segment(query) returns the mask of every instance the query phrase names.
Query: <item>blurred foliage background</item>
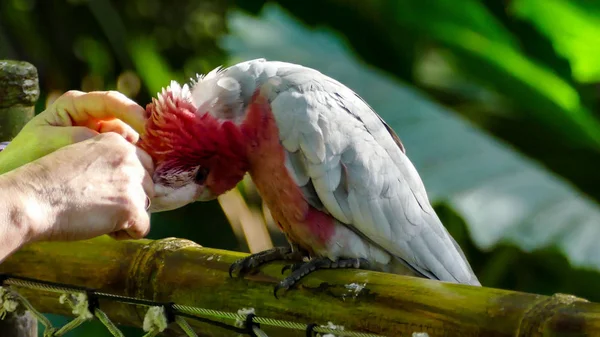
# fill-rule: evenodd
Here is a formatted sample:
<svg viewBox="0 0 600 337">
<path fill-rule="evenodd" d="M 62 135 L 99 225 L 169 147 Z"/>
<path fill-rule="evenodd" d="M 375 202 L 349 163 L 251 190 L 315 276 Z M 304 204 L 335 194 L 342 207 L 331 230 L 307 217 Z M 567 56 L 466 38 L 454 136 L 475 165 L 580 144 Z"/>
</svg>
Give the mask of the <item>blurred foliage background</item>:
<svg viewBox="0 0 600 337">
<path fill-rule="evenodd" d="M 600 301 L 597 285 L 600 280 L 600 175 L 597 170 L 600 159 L 600 86 L 600 2 L 585 0 L 405 0 L 399 1 L 283 0 L 177 1 L 155 0 L 1 0 L 0 5 L 0 58 L 31 61 L 39 70 L 41 90 L 38 112 L 66 90 L 119 90 L 144 106 L 170 80 L 182 81 L 219 66 L 259 57 L 300 63 L 319 70 L 343 82 L 367 100 L 399 134 L 424 181 L 429 195 L 444 223 L 464 249 L 483 285 L 546 294 L 562 292 Z M 249 178 L 237 190 L 215 202 L 192 204 L 181 209 L 153 215 L 150 238 L 184 237 L 210 247 L 247 251 L 285 242 L 274 228 Z M 90 322 L 67 336 L 109 336 L 103 327 Z M 125 329 L 128 336 L 139 336 L 140 330 Z M 53 317 L 58 325 L 66 318 Z"/>
</svg>

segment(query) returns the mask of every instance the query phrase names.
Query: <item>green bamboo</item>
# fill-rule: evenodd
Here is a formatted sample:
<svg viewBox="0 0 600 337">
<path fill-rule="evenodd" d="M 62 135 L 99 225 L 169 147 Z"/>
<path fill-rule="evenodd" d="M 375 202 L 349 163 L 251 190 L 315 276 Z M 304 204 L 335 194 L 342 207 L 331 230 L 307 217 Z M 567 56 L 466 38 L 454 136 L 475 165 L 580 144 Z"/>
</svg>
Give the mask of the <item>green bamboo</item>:
<svg viewBox="0 0 600 337">
<path fill-rule="evenodd" d="M 39 96 L 39 89 L 37 69 L 32 65 L 26 62 L 4 60 L 0 60 L 0 141 L 8 141 L 15 137 L 22 128 L 34 115 L 34 106 Z M 37 336 L 37 323 L 34 317 L 27 312 L 16 312 L 18 313 L 8 315 L 6 319 L 0 322 L 0 336 L 31 337 Z"/>
<path fill-rule="evenodd" d="M 280 294 L 279 300 L 272 295 L 273 286 L 282 278 L 280 271 L 284 264 L 276 262 L 265 266 L 259 273 L 243 278 L 229 278 L 228 271 L 230 264 L 246 254 L 201 247 L 190 241 L 172 238 L 160 240 L 115 241 L 106 237 L 69 243 L 60 242 L 31 244 L 17 252 L 0 265 L 0 273 L 10 273 L 44 280 L 94 288 L 108 293 L 224 311 L 235 312 L 242 308 L 254 308 L 257 316 L 287 320 L 305 324 L 314 323 L 325 324 L 329 321 L 343 326 L 348 330 L 373 333 L 388 336 L 411 336 L 413 332 L 426 332 L 431 336 L 589 336 L 600 335 L 600 305 L 573 296 L 559 294 L 548 296 L 481 287 L 453 284 L 417 278 L 358 270 L 336 270 L 318 271 L 303 279 L 297 288 Z M 140 327 L 147 308 L 128 305 L 103 300 L 99 306 L 115 323 Z M 34 306 L 42 312 L 71 315 L 68 307 L 59 304 L 55 293 L 20 288 L 20 292 L 29 299 Z M 189 320 L 200 336 L 232 336 L 232 331 Z M 271 336 L 304 336 L 304 331 L 276 329 L 263 326 L 264 331 Z"/>
</svg>

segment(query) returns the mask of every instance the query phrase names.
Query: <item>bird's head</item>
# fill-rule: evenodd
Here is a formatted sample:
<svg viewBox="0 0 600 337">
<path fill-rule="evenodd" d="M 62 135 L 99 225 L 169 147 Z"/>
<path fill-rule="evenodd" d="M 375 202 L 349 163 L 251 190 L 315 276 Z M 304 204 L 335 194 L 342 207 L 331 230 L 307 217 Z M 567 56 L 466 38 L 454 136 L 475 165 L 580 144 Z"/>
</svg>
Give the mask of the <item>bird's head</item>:
<svg viewBox="0 0 600 337">
<path fill-rule="evenodd" d="M 243 177 L 248 168 L 245 142 L 241 131 L 232 121 L 215 118 L 209 111 L 200 111 L 195 103 L 187 84 L 183 86 L 174 81 L 145 107 L 148 119 L 138 145 L 152 156 L 155 163 L 153 178 L 155 185 L 155 197 L 152 201 L 150 211 L 157 212 L 175 209 L 195 201 L 204 201 L 211 200 L 234 187 Z"/>
</svg>

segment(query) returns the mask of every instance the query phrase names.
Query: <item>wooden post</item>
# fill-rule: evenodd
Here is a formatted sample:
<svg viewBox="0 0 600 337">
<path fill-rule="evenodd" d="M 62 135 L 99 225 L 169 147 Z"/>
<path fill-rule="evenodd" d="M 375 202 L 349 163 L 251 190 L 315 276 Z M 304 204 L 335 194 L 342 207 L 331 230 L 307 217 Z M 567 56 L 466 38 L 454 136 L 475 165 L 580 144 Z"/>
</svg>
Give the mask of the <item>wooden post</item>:
<svg viewBox="0 0 600 337">
<path fill-rule="evenodd" d="M 26 62 L 5 60 L 0 60 L 0 142 L 11 140 L 34 115 L 34 106 L 39 97 L 39 85 L 37 69 L 33 65 Z M 13 314 L 9 314 L 4 320 L 0 320 L 0 336 L 13 337 L 38 337 L 38 324 L 36 319 L 27 311 L 20 310 Z"/>
<path fill-rule="evenodd" d="M 34 106 L 39 97 L 39 84 L 37 70 L 34 66 L 26 62 L 0 60 L 0 141 L 7 141 L 13 138 L 34 115 Z"/>
</svg>

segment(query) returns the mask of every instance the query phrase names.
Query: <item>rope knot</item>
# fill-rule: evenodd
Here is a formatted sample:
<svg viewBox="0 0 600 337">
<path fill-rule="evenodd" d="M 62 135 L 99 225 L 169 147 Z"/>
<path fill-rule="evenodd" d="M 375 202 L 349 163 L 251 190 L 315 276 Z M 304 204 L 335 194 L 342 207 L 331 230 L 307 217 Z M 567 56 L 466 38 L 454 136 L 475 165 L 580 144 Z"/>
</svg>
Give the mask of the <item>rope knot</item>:
<svg viewBox="0 0 600 337">
<path fill-rule="evenodd" d="M 254 337 L 264 337 L 268 336 L 260 329 L 260 323 L 254 322 L 254 318 L 256 317 L 254 308 L 245 309 L 247 308 L 243 308 L 237 311 L 238 315 L 245 315 L 246 317 L 243 323 L 240 319 L 236 319 L 236 326 L 240 327 L 244 327 L 245 331 L 249 336 Z"/>
<path fill-rule="evenodd" d="M 94 318 L 93 314 L 89 310 L 88 296 L 84 293 L 79 293 L 75 294 L 62 294 L 59 299 L 59 302 L 62 304 L 68 303 L 72 309 L 72 313 L 78 317 L 84 320 L 88 320 Z"/>
<path fill-rule="evenodd" d="M 16 297 L 12 294 L 10 290 L 4 287 L 0 286 L 0 319 L 4 319 L 8 313 L 14 312 L 18 306 L 18 301 Z"/>
<path fill-rule="evenodd" d="M 157 333 L 161 332 L 165 330 L 168 324 L 167 317 L 165 313 L 165 308 L 162 306 L 155 306 L 148 309 L 144 318 L 143 325 L 143 331 L 148 332 L 153 331 Z"/>
</svg>

